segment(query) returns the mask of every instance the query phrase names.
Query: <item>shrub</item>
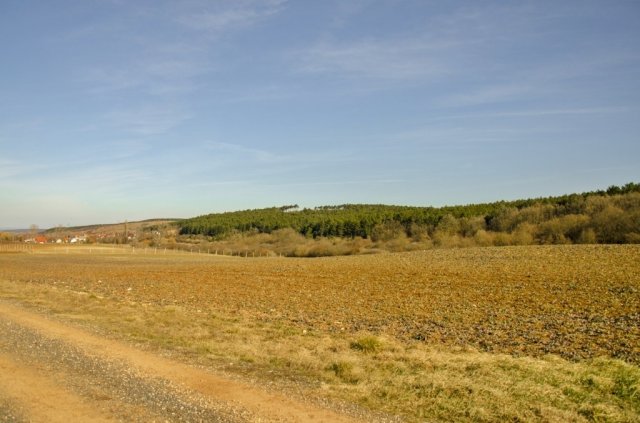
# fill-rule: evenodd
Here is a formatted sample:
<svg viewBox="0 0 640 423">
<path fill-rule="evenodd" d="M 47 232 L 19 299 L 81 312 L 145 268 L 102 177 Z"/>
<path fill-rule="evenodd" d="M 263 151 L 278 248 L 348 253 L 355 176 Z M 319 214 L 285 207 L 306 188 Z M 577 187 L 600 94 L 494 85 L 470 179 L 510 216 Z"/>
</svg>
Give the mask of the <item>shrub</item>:
<svg viewBox="0 0 640 423">
<path fill-rule="evenodd" d="M 371 238 L 374 242 L 383 241 L 389 241 L 398 238 L 404 235 L 406 238 L 406 233 L 404 228 L 402 224 L 397 221 L 393 220 L 384 223 L 376 225 L 373 229 L 371 234 Z"/>
<path fill-rule="evenodd" d="M 483 216 L 476 216 L 474 217 L 465 217 L 460 219 L 460 233 L 465 237 L 472 237 L 480 230 L 486 229 L 486 225 L 485 220 Z"/>
<path fill-rule="evenodd" d="M 366 336 L 354 341 L 350 344 L 351 349 L 357 350 L 366 353 L 371 353 L 376 352 L 382 349 L 383 344 L 377 337 L 373 336 Z"/>
<path fill-rule="evenodd" d="M 326 368 L 326 370 L 331 371 L 339 378 L 345 382 L 354 384 L 358 382 L 360 378 L 354 370 L 353 364 L 348 362 L 342 361 L 338 361 L 340 362 L 335 362 Z"/>
<path fill-rule="evenodd" d="M 488 246 L 492 246 L 494 242 L 494 239 L 493 234 L 484 230 L 478 230 L 474 236 L 474 240 L 476 244 L 476 245 L 485 247 Z"/>
<path fill-rule="evenodd" d="M 462 229 L 460 220 L 456 219 L 453 215 L 447 213 L 440 221 L 437 226 L 437 231 L 442 234 L 449 235 L 454 235 L 459 233 Z"/>
<path fill-rule="evenodd" d="M 410 236 L 413 242 L 426 242 L 430 241 L 429 231 L 429 227 L 425 225 L 420 225 L 416 223 L 412 223 L 410 227 Z"/>
<path fill-rule="evenodd" d="M 519 224 L 515 230 L 512 235 L 512 243 L 515 245 L 529 245 L 533 244 L 536 232 L 536 226 L 528 222 L 524 222 Z"/>
<path fill-rule="evenodd" d="M 585 244 L 595 244 L 597 241 L 597 239 L 595 231 L 591 228 L 586 228 L 582 230 L 582 231 L 579 238 L 578 239 L 578 243 Z"/>
<path fill-rule="evenodd" d="M 608 205 L 593 216 L 593 226 L 597 229 L 598 241 L 606 243 L 621 243 L 625 242 L 625 235 L 630 231 L 631 227 L 630 216 L 618 207 L 612 205 Z"/>
</svg>

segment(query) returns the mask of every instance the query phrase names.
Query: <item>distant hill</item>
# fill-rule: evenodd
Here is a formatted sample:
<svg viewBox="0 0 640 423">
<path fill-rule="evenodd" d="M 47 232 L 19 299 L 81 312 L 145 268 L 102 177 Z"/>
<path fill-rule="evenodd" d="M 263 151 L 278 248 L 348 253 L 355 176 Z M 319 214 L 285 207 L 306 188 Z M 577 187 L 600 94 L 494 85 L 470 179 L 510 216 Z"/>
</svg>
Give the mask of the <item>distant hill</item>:
<svg viewBox="0 0 640 423">
<path fill-rule="evenodd" d="M 410 238 L 417 232 L 427 232 L 431 237 L 438 229 L 463 237 L 475 236 L 479 230 L 497 232 L 511 233 L 519 228 L 523 231 L 525 223 L 536 227 L 529 229 L 535 242 L 577 242 L 581 236 L 586 240 L 592 238 L 600 242 L 630 242 L 640 236 L 640 215 L 636 217 L 640 210 L 640 184 L 629 183 L 620 187 L 611 185 L 608 189 L 560 196 L 445 207 L 420 207 L 350 204 L 326 206 L 300 210 L 296 205 L 222 213 L 215 213 L 183 220 L 178 223 L 182 235 L 203 235 L 220 239 L 235 233 L 269 233 L 281 229 L 290 228 L 307 237 L 314 238 L 322 237 L 363 238 L 376 237 L 376 232 L 391 230 L 402 230 Z M 609 228 L 614 220 L 619 219 L 616 228 Z M 612 215 L 607 217 L 602 213 L 606 211 Z M 563 228 L 550 228 L 554 224 Z"/>
<path fill-rule="evenodd" d="M 406 225 L 412 223 L 437 225 L 445 215 L 450 215 L 456 218 L 484 216 L 488 222 L 501 210 L 512 208 L 520 210 L 538 204 L 542 204 L 569 209 L 571 205 L 582 201 L 590 197 L 604 197 L 640 191 L 640 184 L 630 183 L 622 187 L 613 186 L 603 190 L 560 196 L 455 206 L 435 207 L 422 207 L 383 205 L 349 204 L 316 207 L 312 209 L 299 209 L 297 205 L 209 214 L 179 221 L 182 234 L 204 234 L 212 236 L 223 235 L 231 231 L 268 233 L 283 228 L 293 228 L 304 234 L 310 234 L 314 236 L 368 236 L 372 226 L 394 220 Z"/>
<path fill-rule="evenodd" d="M 440 247 L 459 247 L 583 243 L 640 243 L 640 183 L 629 183 L 623 186 L 612 186 L 607 189 L 576 194 L 509 201 L 441 207 L 421 207 L 373 204 L 348 204 L 301 209 L 294 205 L 204 215 L 188 219 L 163 218 L 129 222 L 51 228 L 41 232 L 52 242 L 70 242 L 74 238 L 91 243 L 129 243 L 135 246 L 190 250 L 196 248 L 208 251 L 265 255 L 314 256 L 373 253 L 383 251 L 409 251 Z M 27 236 L 32 230 L 12 230 L 0 232 L 0 241 L 14 241 Z"/>
<path fill-rule="evenodd" d="M 126 225 L 128 231 L 136 231 L 145 228 L 156 226 L 162 226 L 174 223 L 181 219 L 163 218 L 156 218 L 138 221 L 103 224 L 97 224 L 69 227 L 53 227 L 42 232 L 46 234 L 61 233 L 81 233 L 99 235 L 97 234 L 118 233 L 123 233 Z"/>
</svg>

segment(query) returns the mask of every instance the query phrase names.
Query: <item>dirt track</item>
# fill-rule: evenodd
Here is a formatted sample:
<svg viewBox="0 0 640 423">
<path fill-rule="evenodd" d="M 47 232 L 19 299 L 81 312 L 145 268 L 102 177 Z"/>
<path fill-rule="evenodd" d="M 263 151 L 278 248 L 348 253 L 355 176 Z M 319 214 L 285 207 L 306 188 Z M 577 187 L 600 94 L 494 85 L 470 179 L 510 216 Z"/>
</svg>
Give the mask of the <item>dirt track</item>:
<svg viewBox="0 0 640 423">
<path fill-rule="evenodd" d="M 322 409 L 209 373 L 203 370 L 135 349 L 124 344 L 98 337 L 87 332 L 30 312 L 6 302 L 0 303 L 0 421 L 14 422 L 127 421 L 163 422 L 168 421 L 243 422 L 350 422 L 354 420 L 329 410 Z"/>
</svg>

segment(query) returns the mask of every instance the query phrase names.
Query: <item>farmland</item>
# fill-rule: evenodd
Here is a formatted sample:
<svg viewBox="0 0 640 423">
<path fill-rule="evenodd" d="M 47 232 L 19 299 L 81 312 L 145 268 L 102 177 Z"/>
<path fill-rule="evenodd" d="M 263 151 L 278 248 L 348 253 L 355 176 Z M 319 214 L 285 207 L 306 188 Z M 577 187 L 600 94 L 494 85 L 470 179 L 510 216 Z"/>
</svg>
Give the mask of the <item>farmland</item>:
<svg viewBox="0 0 640 423">
<path fill-rule="evenodd" d="M 203 255 L 101 254 L 73 248 L 71 253 L 0 254 L 0 296 L 141 345 L 171 351 L 224 372 L 275 383 L 285 390 L 292 383 L 301 383 L 313 396 L 356 403 L 367 408 L 413 420 L 428 417 L 435 419 L 456 415 L 462 420 L 490 420 L 500 418 L 575 420 L 603 417 L 621 421 L 636 419 L 640 411 L 637 392 L 640 374 L 640 246 L 577 245 L 452 249 L 439 249 L 406 253 L 308 259 L 282 258 L 246 258 Z M 545 390 L 556 389 L 561 397 L 551 404 L 545 401 Z M 500 386 L 493 378 L 504 378 L 509 388 Z"/>
</svg>

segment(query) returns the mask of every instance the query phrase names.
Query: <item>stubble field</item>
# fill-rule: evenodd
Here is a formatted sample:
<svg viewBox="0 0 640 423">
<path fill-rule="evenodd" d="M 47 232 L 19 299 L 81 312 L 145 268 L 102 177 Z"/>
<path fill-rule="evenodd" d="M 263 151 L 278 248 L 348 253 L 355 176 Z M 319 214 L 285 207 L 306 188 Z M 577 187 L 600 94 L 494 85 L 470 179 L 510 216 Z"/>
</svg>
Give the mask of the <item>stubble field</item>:
<svg viewBox="0 0 640 423">
<path fill-rule="evenodd" d="M 312 259 L 227 257 L 200 255 L 89 254 L 86 249 L 70 253 L 0 254 L 1 296 L 40 307 L 130 339 L 163 348 L 179 350 L 197 360 L 208 360 L 223 371 L 236 371 L 259 379 L 302 379 L 316 395 L 349 401 L 411 420 L 456 418 L 463 420 L 523 419 L 528 420 L 589 420 L 601 418 L 631 422 L 639 415 L 640 311 L 640 246 L 551 246 L 454 249 L 407 253 Z M 514 372 L 521 375 L 493 394 L 487 385 L 495 378 L 515 377 Z M 551 404 L 543 398 L 556 388 L 561 398 Z M 481 403 L 479 397 L 494 398 Z M 512 408 L 500 404 L 511 401 Z"/>
</svg>

